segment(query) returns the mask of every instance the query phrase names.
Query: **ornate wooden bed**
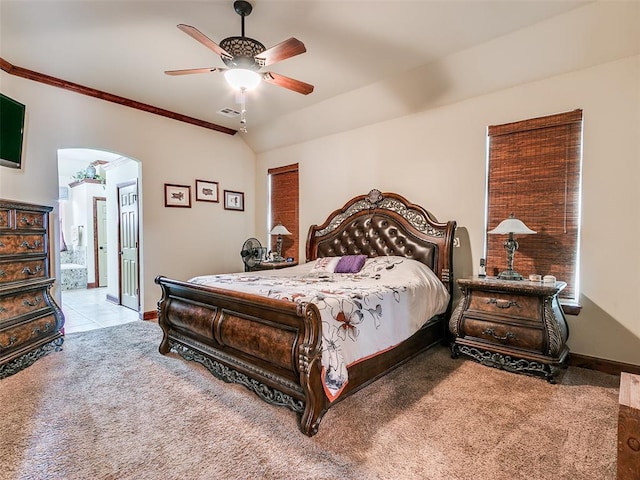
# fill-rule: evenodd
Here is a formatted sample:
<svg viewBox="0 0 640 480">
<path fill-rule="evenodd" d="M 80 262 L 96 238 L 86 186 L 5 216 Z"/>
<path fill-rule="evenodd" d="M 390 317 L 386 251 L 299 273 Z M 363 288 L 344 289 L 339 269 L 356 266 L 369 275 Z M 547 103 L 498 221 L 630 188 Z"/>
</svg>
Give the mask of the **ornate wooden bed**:
<svg viewBox="0 0 640 480">
<path fill-rule="evenodd" d="M 320 315 L 317 306 L 311 303 L 298 303 L 181 281 L 158 276 L 155 281 L 162 287 L 162 296 L 158 304 L 158 319 L 164 335 L 159 350 L 163 355 L 174 349 L 186 359 L 200 362 L 215 376 L 225 381 L 242 384 L 269 403 L 285 406 L 300 414 L 300 430 L 310 437 L 316 433 L 322 417 L 331 405 L 324 392 L 321 377 L 320 355 L 322 338 Z M 306 247 L 307 262 L 320 257 L 365 254 L 370 257 L 394 255 L 415 259 L 430 267 L 451 293 L 453 288 L 452 267 L 452 249 L 455 221 L 440 223 L 422 207 L 410 203 L 400 195 L 372 190 L 369 194 L 356 197 L 331 214 L 322 225 L 312 225 L 309 230 Z M 392 349 L 350 366 L 348 370 L 349 381 L 337 400 L 343 399 L 444 338 L 451 305 L 450 300 L 446 312 L 434 318 L 412 336 Z"/>
</svg>

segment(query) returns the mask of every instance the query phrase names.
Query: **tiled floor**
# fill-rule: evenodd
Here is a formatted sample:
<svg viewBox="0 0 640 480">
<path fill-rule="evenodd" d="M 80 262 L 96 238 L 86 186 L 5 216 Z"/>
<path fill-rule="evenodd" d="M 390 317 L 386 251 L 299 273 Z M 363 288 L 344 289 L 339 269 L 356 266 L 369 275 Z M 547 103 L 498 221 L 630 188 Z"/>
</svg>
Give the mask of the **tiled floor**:
<svg viewBox="0 0 640 480">
<path fill-rule="evenodd" d="M 106 301 L 107 288 L 97 288 L 93 289 L 62 290 L 62 307 L 65 317 L 65 333 L 71 333 L 90 330 L 127 323 L 139 320 L 138 312 Z"/>
</svg>

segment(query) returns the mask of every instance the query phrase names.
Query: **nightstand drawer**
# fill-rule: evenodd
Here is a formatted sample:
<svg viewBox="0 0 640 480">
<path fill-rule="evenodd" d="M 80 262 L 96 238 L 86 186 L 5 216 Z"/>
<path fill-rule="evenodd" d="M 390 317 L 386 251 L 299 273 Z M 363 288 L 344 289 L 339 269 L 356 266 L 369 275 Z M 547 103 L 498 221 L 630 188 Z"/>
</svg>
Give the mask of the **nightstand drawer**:
<svg viewBox="0 0 640 480">
<path fill-rule="evenodd" d="M 475 290 L 471 292 L 469 305 L 467 310 L 481 312 L 493 315 L 497 315 L 504 316 L 532 321 L 540 323 L 540 301 L 538 297 L 489 291 Z"/>
<path fill-rule="evenodd" d="M 544 329 L 532 328 L 502 323 L 492 322 L 468 317 L 464 317 L 462 329 L 465 336 L 471 336 L 488 342 L 492 344 L 498 344 L 543 353 L 545 348 L 545 334 Z"/>
</svg>

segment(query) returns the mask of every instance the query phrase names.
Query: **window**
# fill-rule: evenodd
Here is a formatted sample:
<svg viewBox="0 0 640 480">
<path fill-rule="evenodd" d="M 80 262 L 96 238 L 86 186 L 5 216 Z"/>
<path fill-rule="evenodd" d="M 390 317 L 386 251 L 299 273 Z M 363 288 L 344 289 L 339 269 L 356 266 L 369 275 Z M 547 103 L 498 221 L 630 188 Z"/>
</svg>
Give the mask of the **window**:
<svg viewBox="0 0 640 480">
<path fill-rule="evenodd" d="M 270 190 L 270 224 L 268 225 L 269 231 L 276 225 L 280 223 L 288 229 L 291 235 L 283 236 L 282 249 L 282 255 L 285 259 L 291 257 L 297 260 L 299 255 L 299 210 L 298 206 L 299 200 L 298 163 L 291 165 L 270 169 L 268 171 Z M 276 239 L 274 235 L 270 240 L 269 244 L 272 251 L 275 250 Z"/>
<path fill-rule="evenodd" d="M 514 269 L 526 277 L 530 274 L 553 275 L 560 281 L 567 282 L 567 287 L 559 294 L 564 303 L 578 303 L 578 265 L 582 135 L 582 109 L 568 112 L 501 125 L 489 126 L 488 132 L 487 231 L 491 230 L 512 213 L 538 234 L 518 236 L 519 248 L 515 255 Z M 505 237 L 499 235 L 486 235 L 487 274 L 492 275 L 506 268 L 506 254 L 504 248 Z"/>
</svg>

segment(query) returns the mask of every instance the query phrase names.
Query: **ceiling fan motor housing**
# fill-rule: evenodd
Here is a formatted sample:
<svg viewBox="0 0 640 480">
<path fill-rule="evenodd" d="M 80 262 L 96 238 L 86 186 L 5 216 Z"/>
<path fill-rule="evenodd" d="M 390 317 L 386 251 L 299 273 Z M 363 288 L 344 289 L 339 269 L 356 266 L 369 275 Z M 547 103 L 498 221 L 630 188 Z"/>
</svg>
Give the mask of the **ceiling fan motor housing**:
<svg viewBox="0 0 640 480">
<path fill-rule="evenodd" d="M 234 9 L 238 15 L 243 16 L 241 17 L 248 16 L 252 11 L 252 6 L 248 1 L 242 0 L 236 0 L 234 3 Z"/>
<path fill-rule="evenodd" d="M 254 57 L 267 49 L 261 42 L 248 37 L 235 36 L 223 39 L 220 43 L 220 47 L 230 54 L 232 58 L 222 56 L 223 61 L 229 68 L 243 68 L 257 70 L 262 67 Z"/>
</svg>

